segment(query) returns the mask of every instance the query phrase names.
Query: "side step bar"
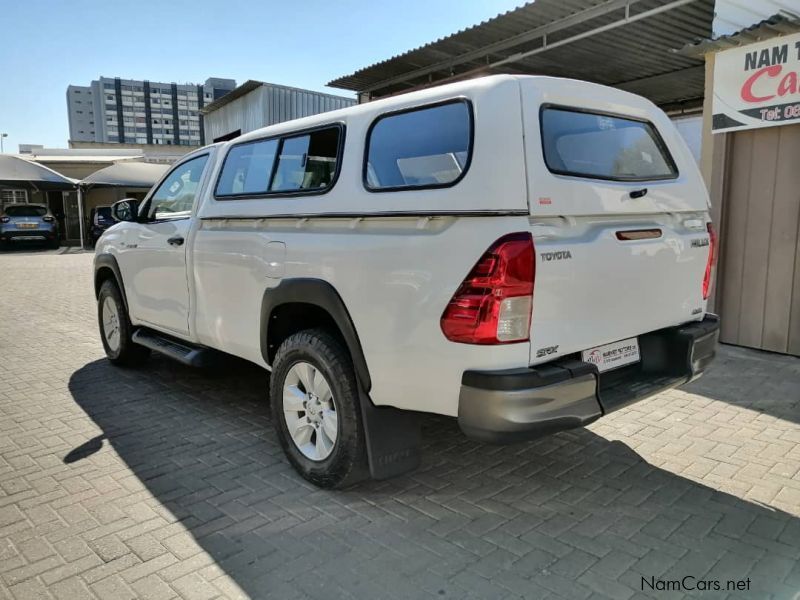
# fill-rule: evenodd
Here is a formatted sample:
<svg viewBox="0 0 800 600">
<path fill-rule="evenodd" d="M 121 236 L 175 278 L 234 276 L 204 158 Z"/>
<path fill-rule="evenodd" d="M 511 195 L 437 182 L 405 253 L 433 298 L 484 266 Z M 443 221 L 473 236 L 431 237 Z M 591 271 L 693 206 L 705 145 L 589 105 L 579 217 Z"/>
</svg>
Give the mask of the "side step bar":
<svg viewBox="0 0 800 600">
<path fill-rule="evenodd" d="M 207 366 L 211 360 L 213 352 L 208 348 L 193 345 L 188 342 L 179 341 L 154 331 L 140 328 L 135 331 L 132 337 L 133 342 L 169 357 L 188 366 L 197 367 Z"/>
</svg>

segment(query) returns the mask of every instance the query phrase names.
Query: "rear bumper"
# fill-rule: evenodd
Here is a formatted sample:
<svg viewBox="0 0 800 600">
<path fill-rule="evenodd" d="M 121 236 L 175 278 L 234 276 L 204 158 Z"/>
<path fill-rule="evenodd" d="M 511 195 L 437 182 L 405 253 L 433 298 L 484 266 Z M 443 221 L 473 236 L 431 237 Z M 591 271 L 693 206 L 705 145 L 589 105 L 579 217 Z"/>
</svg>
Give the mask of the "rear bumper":
<svg viewBox="0 0 800 600">
<path fill-rule="evenodd" d="M 38 229 L 32 229 L 30 230 L 9 230 L 0 232 L 0 240 L 12 242 L 21 241 L 40 241 L 56 239 L 56 231 L 52 230 Z"/>
<path fill-rule="evenodd" d="M 708 313 L 703 320 L 646 334 L 639 336 L 641 362 L 599 375 L 594 365 L 574 359 L 563 359 L 535 367 L 497 371 L 466 371 L 463 376 L 459 401 L 458 422 L 465 434 L 474 439 L 494 443 L 507 443 L 533 439 L 558 431 L 587 425 L 607 413 L 695 379 L 701 375 L 714 357 L 718 338 L 719 317 Z"/>
</svg>

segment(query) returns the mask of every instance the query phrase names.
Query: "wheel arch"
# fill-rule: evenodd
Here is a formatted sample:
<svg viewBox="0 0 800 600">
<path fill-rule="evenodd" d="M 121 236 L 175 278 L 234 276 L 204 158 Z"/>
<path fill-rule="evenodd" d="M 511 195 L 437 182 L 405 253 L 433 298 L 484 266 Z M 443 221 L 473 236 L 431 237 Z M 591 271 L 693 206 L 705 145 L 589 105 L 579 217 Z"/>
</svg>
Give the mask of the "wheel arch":
<svg viewBox="0 0 800 600">
<path fill-rule="evenodd" d="M 327 319 L 336 327 L 351 356 L 359 382 L 366 393 L 371 390 L 371 380 L 359 338 L 351 317 L 341 297 L 333 286 L 324 280 L 312 278 L 283 279 L 278 286 L 265 290 L 262 300 L 260 319 L 260 339 L 262 356 L 268 365 L 272 365 L 278 343 L 269 343 L 275 339 L 274 333 L 279 330 L 276 321 L 282 308 L 305 306 L 311 307 L 307 314 L 309 326 L 316 326 Z"/>
<path fill-rule="evenodd" d="M 126 311 L 128 311 L 128 303 L 122 276 L 117 260 L 112 254 L 102 254 L 95 257 L 94 266 L 94 282 L 95 298 L 99 296 L 100 289 L 104 282 L 108 280 L 114 281 L 119 289 Z"/>
</svg>

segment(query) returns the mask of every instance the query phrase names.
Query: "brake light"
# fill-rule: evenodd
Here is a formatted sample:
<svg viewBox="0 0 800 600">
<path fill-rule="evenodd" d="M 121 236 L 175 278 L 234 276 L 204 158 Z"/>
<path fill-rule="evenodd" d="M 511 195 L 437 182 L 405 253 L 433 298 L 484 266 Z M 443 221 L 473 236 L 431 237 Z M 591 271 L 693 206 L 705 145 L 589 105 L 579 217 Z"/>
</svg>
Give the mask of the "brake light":
<svg viewBox="0 0 800 600">
<path fill-rule="evenodd" d="M 716 233 L 712 223 L 708 222 L 707 227 L 710 241 L 708 258 L 702 286 L 702 291 L 703 299 L 706 300 L 710 297 L 711 286 L 714 270 L 717 260 L 717 246 L 718 242 Z"/>
<path fill-rule="evenodd" d="M 54 222 L 54 217 L 50 216 L 45 216 L 41 218 L 43 219 L 42 220 L 46 222 Z"/>
<path fill-rule="evenodd" d="M 10 222 L 10 218 L 7 216 L 2 216 L 4 217 L 0 218 L 0 222 L 5 223 L 6 223 Z"/>
<path fill-rule="evenodd" d="M 441 319 L 441 329 L 449 341 L 473 344 L 498 344 L 529 341 L 535 271 L 535 253 L 531 233 L 513 233 L 500 238 L 485 252 L 460 285 L 445 309 Z"/>
</svg>

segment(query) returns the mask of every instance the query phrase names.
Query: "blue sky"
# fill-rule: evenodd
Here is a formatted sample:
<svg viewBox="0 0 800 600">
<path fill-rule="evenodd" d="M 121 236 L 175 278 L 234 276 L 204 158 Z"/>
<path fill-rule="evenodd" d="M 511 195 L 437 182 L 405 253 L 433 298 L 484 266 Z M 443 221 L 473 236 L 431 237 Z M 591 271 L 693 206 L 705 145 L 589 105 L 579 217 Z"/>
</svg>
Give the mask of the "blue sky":
<svg viewBox="0 0 800 600">
<path fill-rule="evenodd" d="M 472 25 L 522 4 L 524 0 L 297 0 L 293 2 L 260 0 L 0 0 L 0 132 L 8 132 L 4 150 L 16 152 L 18 143 L 38 143 L 50 147 L 67 147 L 68 129 L 65 94 L 68 83 L 85 85 L 100 76 L 199 83 L 211 76 L 234 78 L 239 83 L 252 79 L 349 95 L 345 92 L 324 87 L 332 79 Z"/>
</svg>

